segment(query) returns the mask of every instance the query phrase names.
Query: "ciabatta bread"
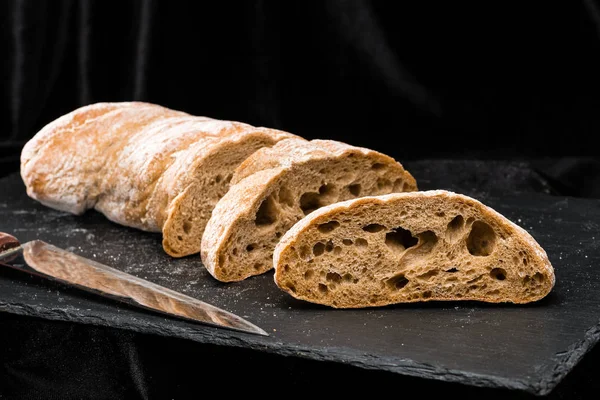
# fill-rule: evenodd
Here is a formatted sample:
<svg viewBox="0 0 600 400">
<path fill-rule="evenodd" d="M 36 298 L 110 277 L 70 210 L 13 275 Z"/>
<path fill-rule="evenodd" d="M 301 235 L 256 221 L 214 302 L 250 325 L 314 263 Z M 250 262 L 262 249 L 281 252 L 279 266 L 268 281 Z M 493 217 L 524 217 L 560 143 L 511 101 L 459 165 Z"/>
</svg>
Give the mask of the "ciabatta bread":
<svg viewBox="0 0 600 400">
<path fill-rule="evenodd" d="M 246 124 L 194 116 L 152 104 L 136 102 L 100 103 L 80 108 L 48 124 L 25 145 L 21 155 L 21 174 L 29 196 L 50 207 L 78 214 L 94 208 L 116 223 L 145 230 L 163 233 L 163 247 L 170 255 L 179 257 L 199 252 L 202 234 L 214 205 L 227 190 L 235 168 L 251 154 L 262 147 L 271 146 L 282 139 L 296 137 L 286 132 L 263 128 L 257 128 Z"/>
<path fill-rule="evenodd" d="M 495 303 L 503 302 L 526 303 L 541 299 L 551 291 L 555 282 L 554 271 L 545 252 L 529 233 L 494 210 L 472 198 L 451 192 L 438 190 L 367 197 L 338 203 L 319 209 L 296 224 L 281 239 L 274 252 L 275 282 L 282 289 L 296 298 L 337 308 L 354 308 L 380 306 L 397 303 L 439 300 L 472 300 Z"/>
<path fill-rule="evenodd" d="M 333 141 L 321 140 L 306 141 L 295 139 L 282 140 L 271 148 L 259 150 L 245 161 L 236 171 L 229 192 L 218 202 L 206 227 L 203 237 L 201 254 L 204 265 L 215 278 L 222 281 L 240 281 L 250 276 L 263 273 L 271 269 L 273 251 L 280 237 L 299 220 L 320 207 L 340 201 L 368 195 L 386 194 L 391 192 L 412 191 L 417 189 L 415 179 L 394 159 L 378 152 Z"/>
</svg>

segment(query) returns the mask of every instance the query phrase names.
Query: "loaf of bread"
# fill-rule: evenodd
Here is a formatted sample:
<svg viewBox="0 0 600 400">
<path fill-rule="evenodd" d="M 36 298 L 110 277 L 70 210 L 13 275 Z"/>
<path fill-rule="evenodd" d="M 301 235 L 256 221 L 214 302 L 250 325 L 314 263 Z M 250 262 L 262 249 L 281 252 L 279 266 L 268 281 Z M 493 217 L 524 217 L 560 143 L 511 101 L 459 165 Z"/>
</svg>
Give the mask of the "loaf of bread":
<svg viewBox="0 0 600 400">
<path fill-rule="evenodd" d="M 258 149 L 295 136 L 285 132 L 252 126 L 238 122 L 224 121 L 190 115 L 153 104 L 138 102 L 100 103 L 82 107 L 48 124 L 24 146 L 21 156 L 21 174 L 29 196 L 50 207 L 79 215 L 89 209 L 96 209 L 114 222 L 148 231 L 162 232 L 164 251 L 173 256 L 178 257 L 200 252 L 202 234 L 214 206 L 223 194 L 227 192 L 235 168 Z"/>
<path fill-rule="evenodd" d="M 541 299 L 551 291 L 555 282 L 554 271 L 545 252 L 529 233 L 494 210 L 471 197 L 439 190 L 366 197 L 338 203 L 319 209 L 297 223 L 282 238 L 274 251 L 275 282 L 282 289 L 296 298 L 337 308 L 354 308 L 380 306 L 397 303 L 439 300 L 472 300 L 495 303 L 503 302 L 526 303 Z"/>
<path fill-rule="evenodd" d="M 287 139 L 279 142 L 272 147 L 259 150 L 242 163 L 235 172 L 230 190 L 218 202 L 206 227 L 202 240 L 201 252 L 203 264 L 216 279 L 227 282 L 243 280 L 248 277 L 266 272 L 272 268 L 273 251 L 281 236 L 298 221 L 320 207 L 340 201 L 365 196 L 417 190 L 415 179 L 394 159 L 378 152 L 334 141 Z"/>
</svg>

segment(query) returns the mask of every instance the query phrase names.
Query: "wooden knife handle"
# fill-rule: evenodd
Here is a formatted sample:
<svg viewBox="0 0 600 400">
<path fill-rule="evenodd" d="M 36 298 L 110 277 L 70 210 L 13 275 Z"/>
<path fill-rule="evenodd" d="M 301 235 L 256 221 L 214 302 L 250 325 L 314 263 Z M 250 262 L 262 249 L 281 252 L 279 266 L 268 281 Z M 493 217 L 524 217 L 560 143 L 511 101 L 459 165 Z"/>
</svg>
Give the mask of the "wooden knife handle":
<svg viewBox="0 0 600 400">
<path fill-rule="evenodd" d="M 18 239 L 11 235 L 3 232 L 0 232 L 0 253 L 1 253 L 10 249 L 20 246 L 20 243 Z"/>
</svg>

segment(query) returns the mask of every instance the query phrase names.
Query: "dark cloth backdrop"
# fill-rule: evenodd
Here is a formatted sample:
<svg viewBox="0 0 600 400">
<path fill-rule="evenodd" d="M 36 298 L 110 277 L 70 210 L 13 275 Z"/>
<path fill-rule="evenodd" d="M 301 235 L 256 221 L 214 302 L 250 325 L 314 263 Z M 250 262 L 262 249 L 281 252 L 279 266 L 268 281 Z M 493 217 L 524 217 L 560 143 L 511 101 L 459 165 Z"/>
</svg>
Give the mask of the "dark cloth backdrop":
<svg viewBox="0 0 600 400">
<path fill-rule="evenodd" d="M 41 126 L 79 106 L 100 101 L 145 100 L 196 114 L 283 129 L 311 138 L 336 139 L 385 151 L 400 159 L 440 157 L 513 159 L 554 157 L 541 167 L 577 195 L 598 195 L 598 191 L 579 189 L 594 183 L 599 171 L 595 139 L 600 129 L 600 9 L 594 0 L 509 2 L 471 4 L 360 0 L 264 1 L 87 0 L 9 0 L 0 2 L 1 97 L 0 102 L 0 155 L 4 173 L 16 169 L 20 148 Z"/>
<path fill-rule="evenodd" d="M 454 172 L 465 188 L 513 188 L 531 180 L 530 188 L 554 194 L 600 197 L 600 154 L 595 143 L 600 127 L 600 5 L 592 0 L 497 2 L 453 2 L 337 0 L 294 1 L 56 0 L 3 0 L 0 9 L 0 176 L 18 171 L 19 150 L 43 125 L 81 105 L 102 101 L 144 100 L 191 113 L 287 130 L 306 137 L 335 139 L 383 151 L 424 171 Z M 276 386 L 277 380 L 290 385 L 278 394 L 321 393 L 315 386 L 324 383 L 339 394 L 367 388 L 402 394 L 414 387 L 427 397 L 435 390 L 445 393 L 456 387 L 337 366 L 292 360 L 140 335 L 123 331 L 0 314 L 0 398 L 198 398 L 212 382 L 222 394 Z M 598 350 L 578 368 L 580 378 L 568 378 L 552 398 L 578 398 L 584 388 L 598 389 Z M 461 398 L 490 398 L 490 393 L 473 390 Z M 460 162 L 468 159 L 496 161 L 485 164 Z M 436 163 L 436 159 L 459 159 L 459 163 Z"/>
</svg>

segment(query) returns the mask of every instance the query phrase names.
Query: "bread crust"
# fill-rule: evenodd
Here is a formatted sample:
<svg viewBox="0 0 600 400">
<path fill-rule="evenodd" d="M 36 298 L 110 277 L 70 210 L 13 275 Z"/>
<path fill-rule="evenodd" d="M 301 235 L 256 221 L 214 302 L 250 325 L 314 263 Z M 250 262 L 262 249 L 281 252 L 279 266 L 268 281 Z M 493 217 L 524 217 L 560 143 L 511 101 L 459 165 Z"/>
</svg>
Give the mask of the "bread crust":
<svg viewBox="0 0 600 400">
<path fill-rule="evenodd" d="M 240 122 L 216 120 L 192 115 L 153 104 L 140 102 L 123 102 L 119 103 L 99 103 L 79 108 L 48 124 L 25 145 L 21 154 L 21 175 L 29 196 L 50 207 L 78 215 L 94 208 L 116 223 L 152 232 L 163 232 L 164 250 L 175 257 L 199 252 L 201 234 L 184 240 L 196 240 L 196 245 L 185 244 L 183 252 L 168 245 L 174 233 L 169 221 L 174 221 L 187 188 L 207 183 L 202 177 L 204 163 L 216 155 L 231 151 L 230 147 L 241 146 L 236 151 L 242 155 L 241 163 L 245 157 L 264 145 L 270 146 L 280 140 L 295 136 L 286 132 L 263 128 L 257 128 Z M 202 199 L 203 190 L 194 190 L 195 199 L 186 198 L 186 202 L 215 203 L 214 199 Z M 219 183 L 221 192 L 229 185 L 228 181 Z M 229 167 L 232 174 L 237 164 Z M 206 222 L 199 221 L 200 230 Z"/>
<path fill-rule="evenodd" d="M 385 154 L 366 148 L 354 146 L 338 141 L 317 139 L 309 141 L 292 138 L 281 142 L 276 146 L 259 150 L 246 159 L 236 170 L 232 182 L 232 186 L 246 177 L 262 170 L 274 168 L 290 168 L 295 164 L 300 164 L 308 161 L 320 159 L 324 160 L 335 157 L 345 157 L 353 154 L 371 157 L 375 161 L 384 164 L 395 164 L 400 165 L 399 176 L 406 184 L 406 191 L 417 190 L 417 184 L 415 178 L 403 168 L 402 164 Z"/>
<path fill-rule="evenodd" d="M 527 231 L 474 198 L 444 190 L 426 191 L 363 197 L 334 204 L 318 209 L 289 229 L 276 246 L 273 259 L 275 271 L 274 280 L 278 287 L 296 298 L 337 308 L 359 308 L 409 302 L 441 300 L 474 300 L 494 303 L 507 302 L 522 304 L 539 300 L 547 295 L 555 285 L 554 271 L 545 251 Z M 320 265 L 316 257 L 309 254 L 305 260 L 299 256 L 300 249 L 317 240 L 317 234 L 327 238 L 327 234 L 320 234 L 316 228 L 332 221 L 341 221 L 341 227 L 358 223 L 364 227 L 353 227 L 351 231 L 363 233 L 366 220 L 378 228 L 365 236 L 374 238 L 372 243 L 382 243 L 391 227 L 403 227 L 415 236 L 426 232 L 436 239 L 432 248 L 403 266 L 402 258 L 421 247 L 421 240 L 412 248 L 403 249 L 400 258 L 393 258 L 383 244 L 374 249 L 385 259 L 391 259 L 394 270 L 385 275 L 379 286 L 353 282 L 338 292 L 326 291 L 327 280 L 322 279 L 320 292 L 317 287 L 319 280 L 308 283 L 297 277 L 311 267 L 318 274 Z M 474 278 L 468 282 L 484 282 L 474 291 L 459 287 L 460 297 L 446 293 L 441 285 L 418 279 L 417 275 L 436 278 L 447 273 L 458 273 L 464 270 L 474 271 Z M 467 249 L 477 222 L 491 228 L 489 240 L 494 240 L 493 251 L 478 254 L 472 249 Z M 342 276 L 350 274 L 361 282 L 362 276 L 337 264 L 327 273 Z M 449 229 L 459 216 L 462 225 L 458 236 L 449 235 Z M 400 275 L 402 286 L 389 289 L 384 283 Z M 370 269 L 380 256 L 371 259 Z M 406 284 L 414 281 L 419 290 Z M 332 245 L 337 246 L 338 240 L 332 236 Z M 448 257 L 436 253 L 436 245 L 439 253 L 448 252 Z M 342 253 L 341 257 L 350 258 L 354 255 Z M 375 217 L 375 209 L 381 209 L 381 214 Z M 508 255 L 514 253 L 519 257 L 509 259 Z M 502 275 L 493 276 L 494 271 L 502 271 Z M 351 259 L 355 264 L 364 261 Z M 488 286 L 489 290 L 485 292 L 480 289 Z M 373 271 L 365 270 L 365 277 Z M 471 215 L 473 220 L 461 216 Z M 441 281 L 449 287 L 455 285 Z"/>
</svg>

